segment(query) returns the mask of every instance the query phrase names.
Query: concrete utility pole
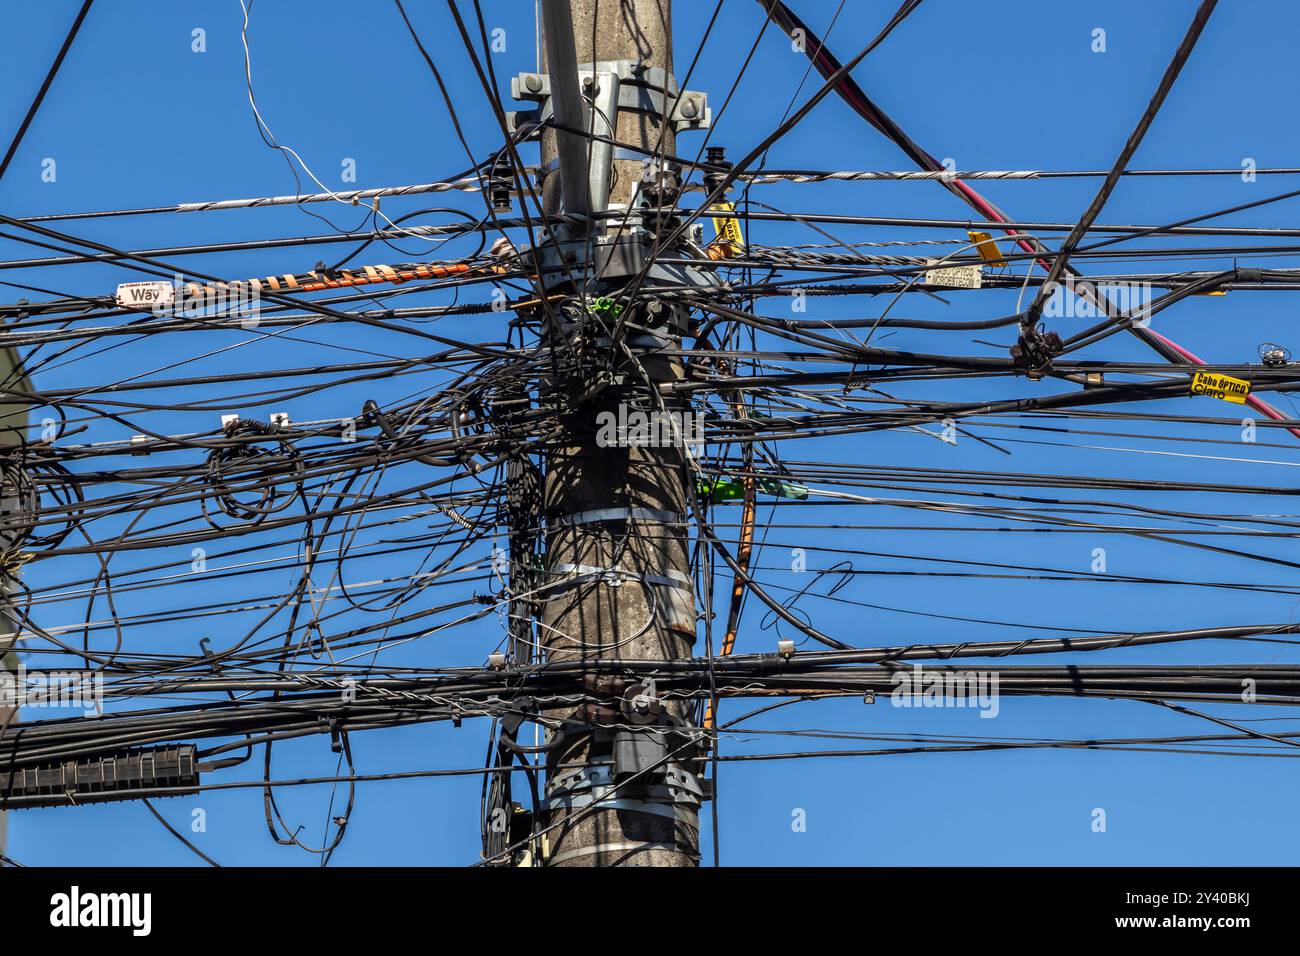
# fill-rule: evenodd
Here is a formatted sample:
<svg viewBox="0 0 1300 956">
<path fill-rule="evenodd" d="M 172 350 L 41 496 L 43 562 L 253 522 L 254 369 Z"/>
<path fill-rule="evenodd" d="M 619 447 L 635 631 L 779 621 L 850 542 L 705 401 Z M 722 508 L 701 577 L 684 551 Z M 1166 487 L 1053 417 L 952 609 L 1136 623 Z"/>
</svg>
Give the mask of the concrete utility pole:
<svg viewBox="0 0 1300 956">
<path fill-rule="evenodd" d="M 0 671 L 17 671 L 17 655 L 11 650 L 19 620 L 10 608 L 10 574 L 16 575 L 16 567 L 0 572 Z M 0 449 L 14 447 L 25 437 L 28 420 L 28 407 L 22 404 L 0 403 Z M 0 373 L 4 380 L 13 382 L 12 388 L 21 391 L 32 391 L 16 351 L 11 348 L 0 349 Z M 20 512 L 16 482 L 0 482 L 0 516 L 12 520 Z M 5 528 L 0 534 L 0 552 L 11 553 L 15 541 L 19 536 L 17 531 Z M 7 844 L 7 821 L 5 812 L 0 811 L 0 854 L 4 854 Z M 0 703 L 0 728 L 16 719 L 12 708 Z"/>
<path fill-rule="evenodd" d="M 681 360 L 655 357 L 654 350 L 680 347 L 685 310 L 654 298 L 656 284 L 709 281 L 691 272 L 655 266 L 624 313 L 600 307 L 601 295 L 619 296 L 650 257 L 658 225 L 635 214 L 638 207 L 663 205 L 674 178 L 664 179 L 661 165 L 588 136 L 549 129 L 542 136 L 542 165 L 557 164 L 542 186 L 547 212 L 593 218 L 553 232 L 564 259 L 541 241 L 534 250 L 551 292 L 567 295 L 547 333 L 559 370 L 543 385 L 543 400 L 556 402 L 567 431 L 548 453 L 543 497 L 546 583 L 538 633 L 547 661 L 586 661 L 584 685 L 601 703 L 547 714 L 574 718 L 563 738 L 550 735 L 542 859 L 550 866 L 694 866 L 698 863 L 700 787 L 690 713 L 680 702 L 662 701 L 652 685 L 620 671 L 618 660 L 665 660 L 692 656 L 697 617 L 690 569 L 688 523 L 693 481 L 686 467 L 681 434 L 643 446 L 601 437 L 600 422 L 662 408 L 650 384 L 682 377 Z M 519 77 L 516 95 L 543 103 L 540 116 L 659 154 L 675 154 L 675 131 L 707 124 L 704 96 L 678 92 L 672 78 L 671 0 L 543 0 L 544 73 Z M 635 362 L 607 333 L 617 327 Z M 666 408 L 680 413 L 689 407 L 668 402 Z M 631 206 L 633 214 L 625 226 L 620 216 Z"/>
</svg>

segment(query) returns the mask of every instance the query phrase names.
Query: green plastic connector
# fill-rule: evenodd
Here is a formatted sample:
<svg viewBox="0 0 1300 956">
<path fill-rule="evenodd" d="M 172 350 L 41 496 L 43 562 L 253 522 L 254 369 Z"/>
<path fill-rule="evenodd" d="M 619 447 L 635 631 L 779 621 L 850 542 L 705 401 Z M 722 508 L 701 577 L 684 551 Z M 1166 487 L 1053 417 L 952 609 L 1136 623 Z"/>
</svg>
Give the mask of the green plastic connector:
<svg viewBox="0 0 1300 956">
<path fill-rule="evenodd" d="M 709 500 L 716 504 L 732 500 L 741 500 L 744 496 L 744 487 L 743 482 L 723 476 L 715 479 L 697 479 L 697 496 L 703 500 Z"/>
<path fill-rule="evenodd" d="M 594 299 L 589 306 L 590 313 L 605 319 L 617 319 L 623 311 L 623 305 L 608 296 L 601 296 Z"/>
<path fill-rule="evenodd" d="M 743 480 L 724 476 L 714 479 L 697 479 L 697 496 L 702 500 L 709 500 L 716 504 L 743 499 L 746 493 Z M 809 491 L 802 486 L 786 481 L 764 477 L 760 477 L 755 480 L 758 490 L 767 495 L 798 500 L 807 500 Z"/>
<path fill-rule="evenodd" d="M 760 477 L 757 482 L 760 491 L 771 496 L 801 500 L 806 500 L 808 496 L 808 490 L 802 486 L 782 480 Z"/>
</svg>

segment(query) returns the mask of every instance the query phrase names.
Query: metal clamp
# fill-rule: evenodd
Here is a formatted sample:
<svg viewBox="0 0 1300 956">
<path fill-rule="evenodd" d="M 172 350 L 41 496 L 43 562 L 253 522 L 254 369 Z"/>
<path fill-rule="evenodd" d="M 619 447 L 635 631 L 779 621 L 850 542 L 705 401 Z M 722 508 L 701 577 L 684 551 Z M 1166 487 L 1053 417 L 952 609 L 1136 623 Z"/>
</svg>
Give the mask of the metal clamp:
<svg viewBox="0 0 1300 956">
<path fill-rule="evenodd" d="M 614 766 L 609 763 L 597 763 L 555 777 L 548 785 L 543 805 L 548 809 L 570 808 L 597 803 L 604 805 L 604 798 L 612 792 L 617 794 L 619 785 L 614 782 Z M 695 775 L 676 764 L 669 763 L 664 769 L 664 783 L 640 787 L 638 802 L 647 801 L 661 805 L 660 815 L 672 815 L 665 812 L 669 805 L 696 808 L 703 802 L 703 791 Z M 616 796 L 609 799 L 612 808 L 617 800 L 631 799 Z"/>
<path fill-rule="evenodd" d="M 595 854 L 617 852 L 632 852 L 657 849 L 681 853 L 696 861 L 700 859 L 699 854 L 687 851 L 675 843 L 637 841 L 627 842 L 605 843 L 566 851 L 546 859 L 547 865 L 553 866 L 571 859 Z"/>
<path fill-rule="evenodd" d="M 618 109 L 661 116 L 665 115 L 665 98 L 669 105 L 668 120 L 676 133 L 710 128 L 712 116 L 706 93 L 691 90 L 679 91 L 673 77 L 660 67 L 648 67 L 636 60 L 616 60 L 582 64 L 578 68 L 580 78 L 584 79 L 591 74 L 611 74 L 618 82 Z M 514 131 L 527 122 L 540 122 L 550 118 L 550 78 L 547 74 L 523 72 L 511 79 L 512 99 L 541 103 L 540 109 L 507 114 L 510 132 Z"/>
<path fill-rule="evenodd" d="M 560 563 L 548 569 L 551 573 L 575 575 L 572 579 L 551 585 L 553 590 L 583 583 L 583 579 L 598 580 L 612 587 L 620 587 L 624 580 L 640 581 L 644 583 L 681 589 L 693 594 L 691 577 L 671 569 L 659 574 L 650 574 L 623 568 L 602 568 L 578 564 Z"/>
<path fill-rule="evenodd" d="M 644 508 L 621 508 L 616 507 L 590 510 L 557 516 L 547 520 L 551 527 L 573 526 L 610 521 L 652 521 L 662 523 L 680 523 L 686 518 L 683 514 L 660 509 Z"/>
</svg>

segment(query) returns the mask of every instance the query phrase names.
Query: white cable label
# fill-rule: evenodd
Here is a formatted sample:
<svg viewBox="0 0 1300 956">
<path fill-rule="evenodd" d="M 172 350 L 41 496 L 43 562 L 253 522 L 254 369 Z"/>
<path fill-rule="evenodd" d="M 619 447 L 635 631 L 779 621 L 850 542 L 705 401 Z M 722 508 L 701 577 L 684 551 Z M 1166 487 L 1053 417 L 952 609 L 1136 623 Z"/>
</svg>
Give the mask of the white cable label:
<svg viewBox="0 0 1300 956">
<path fill-rule="evenodd" d="M 151 309 L 172 304 L 175 298 L 175 289 L 172 283 L 167 281 L 147 281 L 120 284 L 116 291 L 116 300 L 119 307 L 135 309 Z"/>
<path fill-rule="evenodd" d="M 924 274 L 924 285 L 939 286 L 958 288 L 978 289 L 982 286 L 982 267 L 978 265 L 967 266 L 947 267 L 928 269 Z M 927 265 L 935 265 L 939 260 L 927 260 Z"/>
</svg>

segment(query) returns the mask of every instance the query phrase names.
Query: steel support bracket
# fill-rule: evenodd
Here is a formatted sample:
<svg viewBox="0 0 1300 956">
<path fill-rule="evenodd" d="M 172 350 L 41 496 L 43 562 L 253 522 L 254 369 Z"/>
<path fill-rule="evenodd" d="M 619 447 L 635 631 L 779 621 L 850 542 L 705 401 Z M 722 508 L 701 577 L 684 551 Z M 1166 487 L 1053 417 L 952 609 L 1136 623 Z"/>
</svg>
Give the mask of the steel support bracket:
<svg viewBox="0 0 1300 956">
<path fill-rule="evenodd" d="M 611 73 L 618 81 L 618 109 L 665 116 L 665 101 L 668 105 L 668 120 L 675 133 L 710 128 L 712 116 L 706 93 L 691 90 L 679 91 L 674 78 L 660 67 L 648 67 L 635 60 L 616 60 L 582 64 L 578 67 L 580 77 L 595 73 Z M 542 122 L 550 118 L 550 78 L 547 74 L 523 72 L 511 79 L 511 95 L 516 100 L 538 102 L 539 110 L 507 114 L 512 133 L 526 122 Z"/>
</svg>

